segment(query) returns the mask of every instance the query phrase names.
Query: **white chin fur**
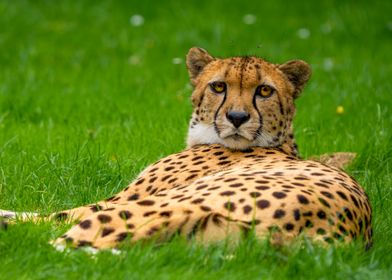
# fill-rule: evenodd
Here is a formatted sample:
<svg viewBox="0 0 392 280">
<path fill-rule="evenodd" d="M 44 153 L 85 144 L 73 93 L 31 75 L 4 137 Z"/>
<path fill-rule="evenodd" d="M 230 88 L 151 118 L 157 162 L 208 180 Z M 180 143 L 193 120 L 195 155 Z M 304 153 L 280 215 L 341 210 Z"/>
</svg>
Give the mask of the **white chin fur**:
<svg viewBox="0 0 392 280">
<path fill-rule="evenodd" d="M 244 150 L 248 148 L 253 146 L 268 147 L 268 140 L 272 139 L 272 137 L 264 135 L 260 136 L 254 141 L 250 141 L 244 138 L 237 139 L 231 138 L 227 138 L 223 139 L 219 137 L 213 125 L 209 125 L 201 123 L 199 123 L 189 128 L 187 139 L 187 146 L 190 147 L 200 144 L 220 144 L 234 150 Z"/>
</svg>

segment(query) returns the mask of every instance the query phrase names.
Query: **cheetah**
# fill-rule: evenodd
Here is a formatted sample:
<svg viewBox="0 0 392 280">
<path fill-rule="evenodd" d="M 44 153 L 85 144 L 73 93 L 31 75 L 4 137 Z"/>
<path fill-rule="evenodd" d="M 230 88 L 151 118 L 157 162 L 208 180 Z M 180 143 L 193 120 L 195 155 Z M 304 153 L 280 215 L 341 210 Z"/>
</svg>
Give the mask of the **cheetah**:
<svg viewBox="0 0 392 280">
<path fill-rule="evenodd" d="M 295 112 L 294 100 L 298 97 L 311 75 L 310 66 L 304 61 L 294 60 L 281 64 L 274 64 L 255 56 L 217 58 L 200 48 L 194 47 L 189 50 L 186 61 L 191 83 L 194 88 L 191 99 L 193 107 L 187 139 L 187 148 L 183 151 L 166 157 L 149 166 L 129 185 L 119 193 L 103 201 L 49 215 L 44 218 L 76 222 L 65 234 L 53 241 L 54 245 L 76 247 L 88 246 L 99 249 L 115 248 L 125 243 L 153 239 L 157 242 L 165 242 L 178 235 L 204 243 L 220 241 L 228 238 L 236 240 L 243 235 L 251 232 L 260 238 L 269 238 L 274 244 L 284 244 L 302 236 L 325 245 L 333 243 L 347 243 L 355 239 L 362 238 L 368 247 L 372 244 L 371 208 L 367 195 L 355 180 L 340 169 L 317 161 L 300 159 L 294 139 L 292 123 Z M 13 212 L 4 212 L 3 216 L 16 216 Z M 22 220 L 32 218 L 25 215 Z"/>
</svg>

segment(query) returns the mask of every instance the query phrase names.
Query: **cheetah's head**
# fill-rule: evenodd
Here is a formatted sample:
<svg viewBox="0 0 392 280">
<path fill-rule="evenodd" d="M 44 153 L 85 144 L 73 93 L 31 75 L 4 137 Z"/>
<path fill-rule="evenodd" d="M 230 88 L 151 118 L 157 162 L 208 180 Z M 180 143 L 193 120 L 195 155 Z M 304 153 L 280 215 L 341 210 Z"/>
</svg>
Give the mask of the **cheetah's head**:
<svg viewBox="0 0 392 280">
<path fill-rule="evenodd" d="M 194 47 L 190 49 L 186 59 L 191 82 L 195 88 L 192 95 L 193 111 L 188 134 L 187 145 L 191 146 L 199 144 L 207 144 L 218 143 L 235 150 L 243 150 L 253 146 L 268 147 L 275 147 L 283 145 L 292 135 L 292 121 L 295 113 L 294 100 L 300 93 L 311 74 L 310 66 L 302 60 L 294 60 L 281 64 L 273 64 L 257 57 L 235 57 L 223 59 L 213 57 L 203 49 Z"/>
</svg>

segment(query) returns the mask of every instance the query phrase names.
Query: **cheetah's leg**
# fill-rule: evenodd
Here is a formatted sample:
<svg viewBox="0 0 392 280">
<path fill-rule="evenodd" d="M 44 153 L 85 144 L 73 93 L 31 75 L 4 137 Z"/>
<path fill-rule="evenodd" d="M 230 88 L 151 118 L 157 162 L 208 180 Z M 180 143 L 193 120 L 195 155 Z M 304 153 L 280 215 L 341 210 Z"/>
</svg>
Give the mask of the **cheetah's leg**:
<svg viewBox="0 0 392 280">
<path fill-rule="evenodd" d="M 206 243 L 222 240 L 228 237 L 234 241 L 238 240 L 242 232 L 249 230 L 249 224 L 231 219 L 218 213 L 201 211 L 195 212 L 188 206 L 178 205 L 164 208 L 157 212 L 152 209 L 132 202 L 127 205 L 118 206 L 114 209 L 110 209 L 96 212 L 70 229 L 67 233 L 53 242 L 55 246 L 59 246 L 70 245 L 74 247 L 89 246 L 100 249 L 116 247 L 123 241 L 132 243 L 137 241 L 144 240 L 153 239 L 158 242 L 164 242 L 170 240 L 174 235 L 178 234 L 189 238 L 193 237 L 198 241 Z"/>
<path fill-rule="evenodd" d="M 136 200 L 143 197 L 148 195 L 148 192 L 140 188 L 136 189 L 136 191 L 132 190 L 136 182 L 132 182 L 132 183 L 119 193 L 112 197 L 98 202 L 70 209 L 64 210 L 46 215 L 34 212 L 18 212 L 0 209 L 0 218 L 6 219 L 8 223 L 13 223 L 16 221 L 20 222 L 31 221 L 53 220 L 62 221 L 66 220 L 70 222 L 84 219 L 93 213 L 105 209 L 114 207 L 120 204 L 126 203 L 128 201 Z"/>
<path fill-rule="evenodd" d="M 32 212 L 16 212 L 4 210 L 0 210 L 0 218 L 4 218 L 8 223 L 21 222 L 48 221 L 52 220 L 59 221 L 65 221 L 65 220 L 70 222 L 74 221 L 81 220 L 89 216 L 93 213 L 102 210 L 118 206 L 118 204 L 113 203 L 105 201 L 100 202 L 96 203 L 71 209 L 53 213 L 46 215 L 42 215 L 38 213 Z"/>
<path fill-rule="evenodd" d="M 107 199 L 94 203 L 70 209 L 64 210 L 46 215 L 34 212 L 18 212 L 0 209 L 0 217 L 12 223 L 16 221 L 21 222 L 28 221 L 32 221 L 53 220 L 62 221 L 66 220 L 70 222 L 84 219 L 93 213 L 98 211 L 117 206 L 117 205 L 140 199 L 148 195 L 147 187 L 143 185 L 135 187 L 138 183 L 136 179 L 135 181 L 131 183 L 123 190 L 117 194 Z M 140 176 L 137 178 L 140 179 Z"/>
</svg>

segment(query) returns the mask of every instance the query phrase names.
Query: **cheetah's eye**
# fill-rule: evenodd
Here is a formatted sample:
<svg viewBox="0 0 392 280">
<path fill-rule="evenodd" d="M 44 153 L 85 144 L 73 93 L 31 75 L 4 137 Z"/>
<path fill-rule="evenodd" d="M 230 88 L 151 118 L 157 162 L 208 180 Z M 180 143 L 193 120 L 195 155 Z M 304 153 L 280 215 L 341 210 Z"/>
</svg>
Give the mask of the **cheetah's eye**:
<svg viewBox="0 0 392 280">
<path fill-rule="evenodd" d="M 266 98 L 270 97 L 274 92 L 274 90 L 271 86 L 265 85 L 261 85 L 256 88 L 256 92 L 255 94 L 261 97 Z"/>
<path fill-rule="evenodd" d="M 226 83 L 221 81 L 215 81 L 217 82 L 213 82 L 209 84 L 210 87 L 213 92 L 218 93 L 222 93 L 226 91 Z"/>
</svg>

